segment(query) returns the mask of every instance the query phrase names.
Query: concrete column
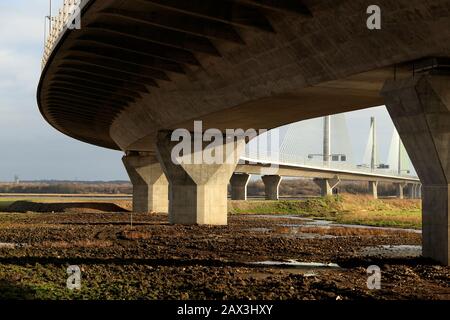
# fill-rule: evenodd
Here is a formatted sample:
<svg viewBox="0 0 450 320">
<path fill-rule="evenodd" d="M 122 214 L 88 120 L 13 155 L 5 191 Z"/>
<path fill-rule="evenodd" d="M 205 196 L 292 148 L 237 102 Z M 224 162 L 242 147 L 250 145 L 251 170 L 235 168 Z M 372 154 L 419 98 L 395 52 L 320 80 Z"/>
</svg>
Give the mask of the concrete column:
<svg viewBox="0 0 450 320">
<path fill-rule="evenodd" d="M 330 165 L 331 149 L 331 116 L 329 115 L 324 117 L 323 143 L 323 165 L 326 167 Z"/>
<path fill-rule="evenodd" d="M 404 189 L 406 184 L 404 183 L 394 183 L 396 190 L 396 194 L 397 198 L 402 199 L 404 199 Z"/>
<path fill-rule="evenodd" d="M 261 177 L 263 181 L 265 186 L 265 190 L 266 200 L 279 200 L 279 186 L 281 182 L 282 178 L 281 176 L 277 175 L 266 175 Z"/>
<path fill-rule="evenodd" d="M 239 159 L 239 155 L 245 146 L 245 142 L 226 141 L 223 145 L 207 148 L 205 142 L 197 141 L 195 136 L 190 138 L 190 150 L 183 150 L 183 154 L 172 159 L 172 152 L 174 147 L 181 143 L 176 141 L 171 141 L 171 131 L 159 131 L 157 138 L 157 154 L 163 169 L 170 183 L 169 208 L 169 222 L 173 224 L 225 225 L 227 224 L 227 187 Z M 208 164 L 203 158 L 204 150 L 209 154 L 222 155 L 222 159 L 216 163 Z M 199 143 L 202 150 L 196 150 Z"/>
<path fill-rule="evenodd" d="M 414 187 L 415 187 L 414 190 L 414 198 L 417 199 L 421 199 L 421 184 L 415 184 Z"/>
<path fill-rule="evenodd" d="M 405 190 L 405 197 L 408 199 L 414 199 L 415 197 L 415 184 L 407 184 L 404 190 Z"/>
<path fill-rule="evenodd" d="M 411 184 L 410 189 L 410 195 L 411 199 L 417 199 L 418 197 L 418 190 L 417 186 L 419 185 L 415 184 Z"/>
<path fill-rule="evenodd" d="M 334 177 L 336 178 L 318 178 L 314 179 L 314 182 L 320 187 L 321 191 L 321 196 L 329 196 L 333 195 L 333 189 L 338 185 L 340 181 L 338 177 Z"/>
<path fill-rule="evenodd" d="M 168 212 L 168 182 L 156 157 L 148 154 L 135 152 L 121 158 L 129 176 L 133 187 L 133 212 Z"/>
<path fill-rule="evenodd" d="M 395 81 L 391 80 L 387 81 L 381 94 L 385 97 L 386 106 L 401 137 L 406 149 L 419 176 L 423 186 L 422 208 L 422 236 L 423 256 L 431 258 L 446 265 L 450 265 L 450 245 L 449 241 L 450 225 L 450 210 L 449 206 L 450 194 L 450 93 L 450 76 L 424 74 L 413 78 Z"/>
<path fill-rule="evenodd" d="M 250 174 L 240 173 L 234 173 L 231 178 L 230 180 L 231 188 L 231 199 L 234 200 L 247 200 L 247 186 L 250 178 Z"/>
<path fill-rule="evenodd" d="M 378 181 L 370 181 L 368 182 L 369 188 L 369 194 L 371 194 L 372 195 L 374 199 L 378 199 L 378 194 L 377 190 L 378 186 Z"/>
</svg>

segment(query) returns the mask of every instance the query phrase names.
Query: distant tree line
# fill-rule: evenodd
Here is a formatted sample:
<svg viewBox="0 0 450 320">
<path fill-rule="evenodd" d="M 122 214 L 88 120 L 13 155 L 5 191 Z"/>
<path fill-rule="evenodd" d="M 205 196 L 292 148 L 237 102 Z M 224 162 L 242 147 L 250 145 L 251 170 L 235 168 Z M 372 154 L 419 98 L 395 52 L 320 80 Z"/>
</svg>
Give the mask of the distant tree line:
<svg viewBox="0 0 450 320">
<path fill-rule="evenodd" d="M 303 179 L 283 179 L 280 185 L 280 189 L 279 190 L 280 196 L 290 196 L 294 197 L 309 196 L 316 196 L 320 194 L 320 189 L 312 179 Z M 338 186 L 339 193 L 361 194 L 365 194 L 369 192 L 368 186 L 368 182 L 352 181 L 342 181 Z M 264 185 L 262 180 L 249 181 L 247 192 L 249 196 L 264 196 Z M 396 191 L 395 186 L 391 183 L 378 183 L 378 196 L 396 196 Z"/>
<path fill-rule="evenodd" d="M 26 193 L 49 194 L 132 194 L 132 189 L 131 183 L 127 181 L 110 181 L 108 182 L 100 181 L 24 181 L 18 184 L 14 183 L 0 183 L 0 193 Z M 290 196 L 295 197 L 319 195 L 320 191 L 319 187 L 310 179 L 283 179 L 280 185 L 280 196 Z M 343 181 L 338 185 L 339 193 L 363 194 L 368 192 L 368 182 L 363 182 Z M 248 196 L 264 196 L 264 185 L 261 179 L 250 181 L 248 185 Z M 383 183 L 378 184 L 378 194 L 381 196 L 394 196 L 396 191 L 394 184 Z"/>
<path fill-rule="evenodd" d="M 0 183 L 0 193 L 26 193 L 49 194 L 124 194 L 130 194 L 132 191 L 132 185 L 128 182 L 76 182 L 62 181 L 32 182 L 27 182 L 25 181 L 18 184 L 10 183 Z"/>
</svg>

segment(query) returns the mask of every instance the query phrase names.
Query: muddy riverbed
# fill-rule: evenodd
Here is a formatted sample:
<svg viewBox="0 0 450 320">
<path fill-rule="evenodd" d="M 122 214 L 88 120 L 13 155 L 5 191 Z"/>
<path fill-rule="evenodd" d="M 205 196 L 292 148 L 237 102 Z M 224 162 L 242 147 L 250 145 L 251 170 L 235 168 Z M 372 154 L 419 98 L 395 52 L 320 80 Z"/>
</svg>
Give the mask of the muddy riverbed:
<svg viewBox="0 0 450 320">
<path fill-rule="evenodd" d="M 437 265 L 420 257 L 421 234 L 415 230 L 398 230 L 390 228 L 371 228 L 355 227 L 286 216 L 277 217 L 260 215 L 230 216 L 228 227 L 190 226 L 170 226 L 165 215 L 134 214 L 132 227 L 130 213 L 6 213 L 0 215 L 0 298 L 51 299 L 310 299 L 450 299 L 450 268 Z M 66 287 L 68 265 L 79 265 L 82 276 L 82 290 L 70 291 Z M 367 286 L 369 265 L 378 265 L 381 271 L 381 290 L 370 290 Z"/>
</svg>

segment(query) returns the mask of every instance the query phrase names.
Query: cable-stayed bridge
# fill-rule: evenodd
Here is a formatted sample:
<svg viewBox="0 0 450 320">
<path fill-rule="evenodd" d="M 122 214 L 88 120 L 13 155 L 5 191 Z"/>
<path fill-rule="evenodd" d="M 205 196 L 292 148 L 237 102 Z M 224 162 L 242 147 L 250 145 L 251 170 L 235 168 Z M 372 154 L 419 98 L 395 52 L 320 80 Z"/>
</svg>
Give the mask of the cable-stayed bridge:
<svg viewBox="0 0 450 320">
<path fill-rule="evenodd" d="M 450 110 L 449 106 L 450 78 L 448 74 L 450 63 L 449 30 L 441 26 L 450 23 L 450 17 L 439 13 L 448 12 L 447 0 L 428 1 L 414 0 L 399 2 L 383 11 L 394 23 L 386 24 L 374 38 L 361 17 L 368 2 L 361 0 L 327 1 L 299 1 L 221 0 L 210 1 L 154 0 L 141 1 L 83 0 L 71 15 L 74 0 L 65 0 L 62 10 L 53 22 L 45 47 L 42 72 L 37 91 L 38 104 L 43 117 L 59 131 L 79 140 L 126 153 L 124 160 L 134 187 L 133 210 L 139 212 L 158 211 L 169 212 L 169 223 L 227 225 L 227 185 L 237 163 L 220 165 L 207 163 L 172 165 L 171 132 L 179 128 L 192 129 L 196 121 L 203 121 L 206 128 L 273 128 L 307 119 L 385 105 L 405 145 L 423 184 L 423 256 L 450 265 L 449 208 L 450 173 L 449 156 Z M 309 163 L 321 157 L 325 165 L 314 167 L 317 172 L 328 174 L 334 170 L 339 179 L 351 169 L 333 169 L 347 165 L 347 159 L 338 165 L 332 141 L 322 145 L 322 149 L 306 155 Z M 371 164 L 367 169 L 363 163 L 354 162 L 355 175 L 372 176 L 375 183 L 385 172 L 371 152 Z M 402 157 L 400 153 L 395 179 L 415 179 L 403 177 Z M 343 19 L 330 19 L 338 8 L 345 8 Z M 278 176 L 266 175 L 265 180 L 276 185 Z M 277 159 L 286 164 L 290 148 Z M 170 181 L 170 207 L 167 194 Z"/>
<path fill-rule="evenodd" d="M 345 114 L 338 115 L 298 122 L 287 126 L 268 131 L 249 143 L 234 176 L 231 181 L 234 199 L 246 199 L 246 192 L 243 185 L 248 183 L 251 174 L 262 175 L 266 186 L 266 198 L 274 200 L 279 199 L 278 188 L 283 176 L 292 177 L 303 177 L 314 178 L 317 184 L 321 187 L 322 195 L 331 195 L 341 180 L 367 181 L 369 185 L 369 190 L 376 199 L 378 182 L 396 183 L 398 196 L 402 199 L 405 187 L 408 198 L 416 198 L 421 197 L 420 182 L 397 132 L 393 129 L 391 141 L 381 141 L 381 143 L 389 143 L 388 153 L 384 161 L 380 161 L 375 117 L 371 118 L 365 150 L 363 154 L 358 156 L 353 149 L 349 134 Z M 241 192 L 237 192 L 238 184 Z"/>
</svg>

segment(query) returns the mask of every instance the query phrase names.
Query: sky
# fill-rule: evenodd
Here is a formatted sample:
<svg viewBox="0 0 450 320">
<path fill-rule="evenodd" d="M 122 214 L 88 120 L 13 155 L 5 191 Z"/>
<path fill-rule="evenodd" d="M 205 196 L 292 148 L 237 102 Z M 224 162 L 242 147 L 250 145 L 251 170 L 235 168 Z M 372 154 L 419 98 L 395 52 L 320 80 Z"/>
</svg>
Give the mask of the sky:
<svg viewBox="0 0 450 320">
<path fill-rule="evenodd" d="M 54 129 L 43 119 L 38 109 L 36 99 L 36 89 L 40 74 L 44 32 L 44 17 L 48 14 L 49 4 L 48 0 L 0 0 L 0 181 L 11 181 L 16 173 L 23 180 L 55 179 L 60 180 L 128 180 L 126 172 L 121 162 L 122 152 L 113 151 L 90 145 L 65 136 Z M 53 5 L 56 11 L 60 1 L 53 0 Z"/>
<path fill-rule="evenodd" d="M 49 13 L 49 0 L 0 0 L 0 181 L 12 181 L 17 174 L 21 180 L 109 180 L 129 180 L 121 161 L 122 152 L 114 151 L 83 143 L 62 134 L 50 126 L 43 118 L 38 109 L 36 99 L 36 90 L 41 68 L 41 63 L 44 35 L 44 17 Z M 393 126 L 385 107 L 380 107 L 362 110 L 346 114 L 348 128 L 352 141 L 354 156 L 362 158 L 367 141 L 370 117 L 375 115 L 378 125 L 378 138 L 380 142 L 380 158 L 385 157 L 388 151 L 388 145 L 392 134 Z M 54 14 L 62 1 L 53 0 Z"/>
</svg>

